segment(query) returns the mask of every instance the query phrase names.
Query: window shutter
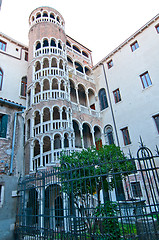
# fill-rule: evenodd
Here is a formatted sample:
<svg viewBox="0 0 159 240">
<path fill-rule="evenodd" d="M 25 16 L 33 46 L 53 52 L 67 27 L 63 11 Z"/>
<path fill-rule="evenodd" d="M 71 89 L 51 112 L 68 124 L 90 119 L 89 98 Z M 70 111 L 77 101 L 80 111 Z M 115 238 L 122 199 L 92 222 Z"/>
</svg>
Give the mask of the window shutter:
<svg viewBox="0 0 159 240">
<path fill-rule="evenodd" d="M 3 115 L 1 121 L 1 128 L 0 137 L 5 138 L 6 138 L 7 128 L 8 119 L 8 115 Z"/>
</svg>

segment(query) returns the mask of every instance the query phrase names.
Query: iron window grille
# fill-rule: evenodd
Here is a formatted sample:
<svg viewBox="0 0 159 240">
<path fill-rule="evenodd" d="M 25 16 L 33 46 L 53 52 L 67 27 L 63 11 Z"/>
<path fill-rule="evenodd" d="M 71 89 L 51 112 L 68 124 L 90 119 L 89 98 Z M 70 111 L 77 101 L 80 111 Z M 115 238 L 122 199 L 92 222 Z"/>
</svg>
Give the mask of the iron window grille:
<svg viewBox="0 0 159 240">
<path fill-rule="evenodd" d="M 133 197 L 142 197 L 142 193 L 141 189 L 140 182 L 131 182 L 132 191 L 133 195 Z"/>
</svg>

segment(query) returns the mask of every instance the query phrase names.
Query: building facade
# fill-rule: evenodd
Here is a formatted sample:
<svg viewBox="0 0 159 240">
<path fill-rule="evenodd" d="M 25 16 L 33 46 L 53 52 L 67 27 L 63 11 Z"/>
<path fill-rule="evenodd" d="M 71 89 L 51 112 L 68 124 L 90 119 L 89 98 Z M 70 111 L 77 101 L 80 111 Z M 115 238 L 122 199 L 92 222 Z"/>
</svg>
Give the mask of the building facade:
<svg viewBox="0 0 159 240">
<path fill-rule="evenodd" d="M 26 94 L 27 68 L 28 63 L 26 58 L 28 50 L 27 47 L 20 43 L 1 33 L 0 34 L 0 233 L 1 239 L 13 239 L 13 233 L 15 221 L 16 206 L 17 188 L 18 181 L 20 176 L 24 175 L 24 114 Z"/>
<path fill-rule="evenodd" d="M 49 7 L 39 7 L 32 12 L 29 17 L 29 43 L 28 47 L 0 32 L 0 154 L 0 208 L 2 225 L 1 234 L 5 239 L 13 239 L 10 230 L 14 230 L 16 193 L 18 178 L 22 175 L 36 173 L 37 171 L 48 170 L 59 165 L 59 158 L 62 152 L 69 153 L 88 148 L 93 145 L 98 148 L 102 144 L 114 144 L 121 147 L 125 154 L 131 153 L 135 158 L 139 143 L 140 136 L 147 146 L 155 153 L 155 147 L 159 142 L 159 109 L 158 105 L 159 99 L 158 91 L 159 87 L 158 78 L 159 73 L 158 62 L 159 15 L 156 16 L 98 63 L 93 67 L 92 55 L 91 51 L 65 33 L 65 20 L 59 12 Z M 6 217 L 5 212 L 8 205 L 14 207 L 8 210 L 14 214 Z M 29 199 L 32 195 L 27 194 L 26 199 L 29 206 Z M 25 126 L 22 118 L 25 117 Z M 46 193 L 50 191 L 48 186 Z M 26 109 L 24 115 L 23 113 L 26 105 Z M 13 185 L 8 184 L 12 181 Z M 40 199 L 41 195 L 36 197 Z"/>
</svg>

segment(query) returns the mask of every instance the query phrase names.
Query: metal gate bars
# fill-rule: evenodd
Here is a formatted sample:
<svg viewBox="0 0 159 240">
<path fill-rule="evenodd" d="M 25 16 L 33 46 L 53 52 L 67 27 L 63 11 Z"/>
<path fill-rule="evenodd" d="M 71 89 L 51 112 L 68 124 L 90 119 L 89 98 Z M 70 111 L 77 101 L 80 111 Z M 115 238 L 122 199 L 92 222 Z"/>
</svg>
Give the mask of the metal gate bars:
<svg viewBox="0 0 159 240">
<path fill-rule="evenodd" d="M 50 171 L 37 172 L 20 180 L 19 185 L 19 192 L 16 228 L 17 239 L 23 239 L 27 240 L 34 239 L 45 239 L 49 240 L 54 239 L 60 239 L 75 240 L 79 239 L 86 240 L 94 240 L 98 239 L 105 240 L 127 239 L 152 240 L 159 240 L 159 179 L 158 174 L 159 156 L 153 156 L 151 152 L 148 148 L 142 146 L 138 151 L 136 159 L 131 157 L 127 160 L 124 156 L 122 160 L 117 154 L 115 158 L 110 155 L 110 157 L 97 158 L 93 155 L 92 158 L 77 164 L 69 163 L 62 160 L 60 168 L 54 168 Z"/>
</svg>

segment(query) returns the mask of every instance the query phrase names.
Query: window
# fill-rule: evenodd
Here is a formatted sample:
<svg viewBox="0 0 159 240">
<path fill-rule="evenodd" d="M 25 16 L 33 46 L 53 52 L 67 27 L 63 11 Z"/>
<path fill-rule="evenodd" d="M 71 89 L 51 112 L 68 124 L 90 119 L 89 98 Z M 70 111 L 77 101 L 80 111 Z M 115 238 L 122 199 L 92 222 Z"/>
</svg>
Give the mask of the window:
<svg viewBox="0 0 159 240">
<path fill-rule="evenodd" d="M 119 89 L 117 89 L 113 91 L 115 103 L 119 103 L 117 102 L 121 101 L 121 98 Z"/>
<path fill-rule="evenodd" d="M 113 60 L 111 60 L 107 63 L 108 69 L 110 69 L 113 65 Z"/>
<path fill-rule="evenodd" d="M 107 125 L 106 127 L 105 125 L 104 131 L 105 141 L 107 145 L 109 145 L 114 144 L 113 131 L 113 129 L 111 125 Z"/>
<path fill-rule="evenodd" d="M 142 82 L 143 88 L 146 88 L 152 85 L 152 83 L 148 72 L 146 72 L 141 75 L 140 76 Z"/>
<path fill-rule="evenodd" d="M 139 45 L 137 41 L 136 41 L 130 45 L 131 47 L 132 52 L 134 52 L 138 47 L 139 49 Z"/>
<path fill-rule="evenodd" d="M 108 105 L 105 89 L 103 88 L 101 89 L 100 90 L 98 96 L 99 96 L 100 108 L 101 111 L 109 106 Z"/>
<path fill-rule="evenodd" d="M 2 138 L 6 138 L 7 130 L 8 116 L 9 115 L 3 114 L 0 113 L 0 137 Z"/>
<path fill-rule="evenodd" d="M 0 90 L 2 90 L 2 86 L 3 78 L 3 73 L 1 69 L 0 70 Z"/>
<path fill-rule="evenodd" d="M 126 126 L 125 128 L 121 129 L 123 135 L 124 145 L 128 145 L 132 143 L 131 142 L 128 129 Z"/>
<path fill-rule="evenodd" d="M 154 116 L 153 116 L 155 123 L 159 134 L 159 114 Z"/>
<path fill-rule="evenodd" d="M 131 182 L 132 191 L 133 195 L 133 197 L 142 197 L 141 187 L 140 186 L 140 182 Z"/>
<path fill-rule="evenodd" d="M 25 76 L 26 77 L 22 77 L 21 84 L 21 96 L 22 96 L 26 97 L 27 83 L 27 77 Z"/>
<path fill-rule="evenodd" d="M 25 61 L 28 61 L 28 52 L 25 52 Z"/>
<path fill-rule="evenodd" d="M 4 187 L 1 183 L 0 185 L 0 207 L 2 207 L 4 200 Z"/>
<path fill-rule="evenodd" d="M 7 43 L 6 43 L 1 40 L 0 41 L 0 50 L 6 51 L 6 47 Z"/>
<path fill-rule="evenodd" d="M 159 24 L 155 26 L 157 33 L 159 33 Z"/>
</svg>

